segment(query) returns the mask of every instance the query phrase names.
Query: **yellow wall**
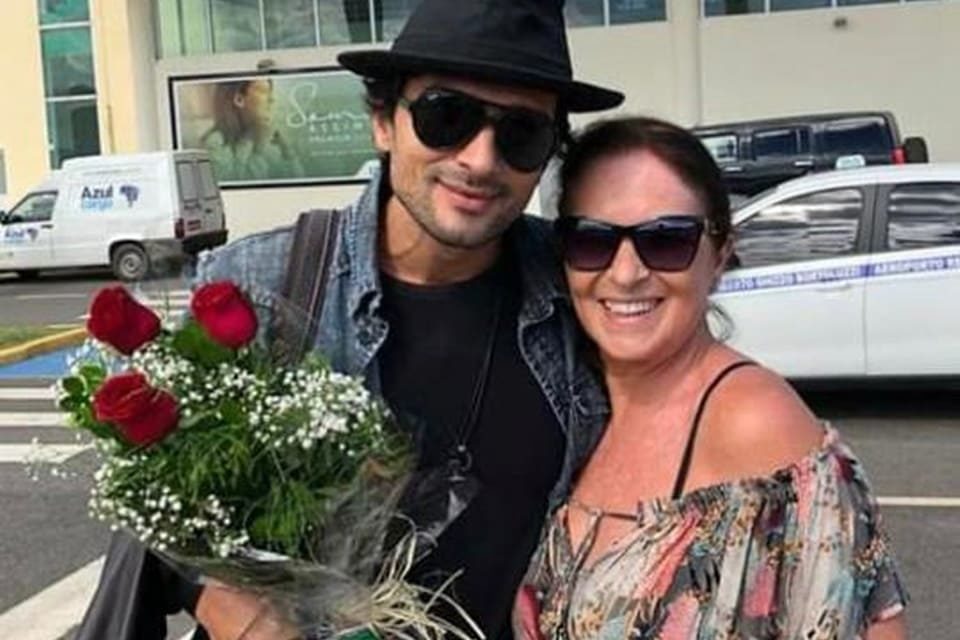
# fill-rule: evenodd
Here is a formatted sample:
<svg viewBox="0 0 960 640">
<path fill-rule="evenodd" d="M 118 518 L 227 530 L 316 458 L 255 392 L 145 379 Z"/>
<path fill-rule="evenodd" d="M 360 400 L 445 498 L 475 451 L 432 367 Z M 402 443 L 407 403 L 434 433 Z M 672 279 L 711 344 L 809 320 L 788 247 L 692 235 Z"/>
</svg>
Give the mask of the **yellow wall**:
<svg viewBox="0 0 960 640">
<path fill-rule="evenodd" d="M 125 153 L 156 149 L 156 102 L 153 84 L 154 46 L 153 28 L 151 24 L 151 0 L 90 0 L 101 133 L 101 149 L 103 153 Z"/>
<path fill-rule="evenodd" d="M 46 172 L 48 167 L 48 154 L 37 8 L 37 2 L 19 0 L 5 0 L 0 21 L 0 74 L 4 89 L 0 102 L 0 148 L 4 148 L 7 177 L 7 196 L 0 195 L 0 207 L 11 207 L 20 195 L 35 184 Z"/>
</svg>

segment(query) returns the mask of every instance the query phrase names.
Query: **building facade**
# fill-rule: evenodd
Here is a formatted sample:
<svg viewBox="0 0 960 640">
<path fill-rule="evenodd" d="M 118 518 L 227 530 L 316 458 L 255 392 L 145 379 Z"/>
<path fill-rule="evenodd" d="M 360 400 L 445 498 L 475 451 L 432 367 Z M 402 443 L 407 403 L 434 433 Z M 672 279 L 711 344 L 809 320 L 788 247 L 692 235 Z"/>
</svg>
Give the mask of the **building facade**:
<svg viewBox="0 0 960 640">
<path fill-rule="evenodd" d="M 353 47 L 387 46 L 417 0 L 5 0 L 0 23 L 0 76 L 7 81 L 6 97 L 0 103 L 0 201 L 9 206 L 67 157 L 97 153 L 117 153 L 207 145 L 217 160 L 232 238 L 289 222 L 301 209 L 339 205 L 357 195 L 372 156 L 357 82 L 336 69 L 336 54 Z M 622 89 L 628 97 L 620 112 L 653 114 L 690 125 L 823 111 L 890 110 L 897 116 L 903 135 L 924 135 L 934 161 L 960 161 L 960 140 L 954 120 L 960 109 L 960 85 L 952 81 L 960 55 L 960 0 L 566 0 L 573 63 L 579 78 Z"/>
</svg>

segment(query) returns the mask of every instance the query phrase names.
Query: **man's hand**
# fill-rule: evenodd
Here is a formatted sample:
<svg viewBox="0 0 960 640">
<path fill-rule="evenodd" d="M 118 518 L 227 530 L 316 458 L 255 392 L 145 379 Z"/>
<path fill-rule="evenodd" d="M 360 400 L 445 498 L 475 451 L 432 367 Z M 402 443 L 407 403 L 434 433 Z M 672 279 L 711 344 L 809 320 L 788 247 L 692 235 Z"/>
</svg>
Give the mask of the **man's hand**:
<svg viewBox="0 0 960 640">
<path fill-rule="evenodd" d="M 205 586 L 198 600 L 196 608 L 196 619 L 206 630 L 212 640 L 298 640 L 302 637 L 299 631 L 282 617 L 266 599 L 225 585 L 210 583 Z"/>
</svg>

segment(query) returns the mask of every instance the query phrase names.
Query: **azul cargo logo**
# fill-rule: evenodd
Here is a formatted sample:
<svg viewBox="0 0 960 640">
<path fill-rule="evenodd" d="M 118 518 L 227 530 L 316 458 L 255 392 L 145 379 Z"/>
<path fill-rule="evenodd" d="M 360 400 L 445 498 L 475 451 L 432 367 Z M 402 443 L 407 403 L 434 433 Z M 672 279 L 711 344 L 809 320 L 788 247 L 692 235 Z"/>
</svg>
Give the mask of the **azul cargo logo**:
<svg viewBox="0 0 960 640">
<path fill-rule="evenodd" d="M 132 208 L 139 198 L 140 189 L 136 185 L 128 184 L 124 184 L 119 187 L 118 192 L 125 197 L 129 208 Z"/>
<path fill-rule="evenodd" d="M 84 186 L 81 195 L 81 210 L 86 211 L 102 211 L 112 209 L 114 204 L 114 192 L 112 184 L 105 187 L 96 187 Z"/>
</svg>

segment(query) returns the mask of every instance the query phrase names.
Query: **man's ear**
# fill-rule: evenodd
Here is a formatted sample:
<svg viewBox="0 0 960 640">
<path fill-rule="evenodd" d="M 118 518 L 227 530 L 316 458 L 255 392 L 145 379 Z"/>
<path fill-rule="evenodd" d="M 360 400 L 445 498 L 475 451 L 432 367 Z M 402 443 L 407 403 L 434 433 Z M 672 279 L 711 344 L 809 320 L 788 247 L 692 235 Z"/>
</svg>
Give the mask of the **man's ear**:
<svg viewBox="0 0 960 640">
<path fill-rule="evenodd" d="M 393 126 L 392 117 L 387 115 L 386 111 L 382 109 L 377 109 L 372 113 L 371 122 L 373 137 L 373 141 L 376 148 L 380 153 L 388 153 L 392 150 L 393 132 Z"/>
<path fill-rule="evenodd" d="M 233 94 L 232 102 L 234 106 L 239 109 L 243 109 L 245 106 L 245 96 L 243 92 L 238 91 Z"/>
</svg>

